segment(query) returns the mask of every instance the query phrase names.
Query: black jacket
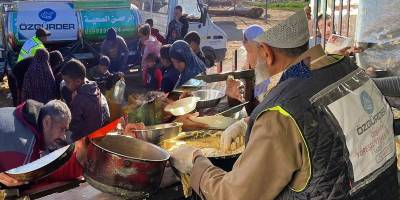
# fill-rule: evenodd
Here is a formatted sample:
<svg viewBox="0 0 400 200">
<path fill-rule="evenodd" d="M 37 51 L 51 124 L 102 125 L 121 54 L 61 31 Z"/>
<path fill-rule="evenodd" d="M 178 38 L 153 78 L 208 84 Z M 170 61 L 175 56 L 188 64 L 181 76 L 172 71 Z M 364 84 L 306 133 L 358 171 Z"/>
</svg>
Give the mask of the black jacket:
<svg viewBox="0 0 400 200">
<path fill-rule="evenodd" d="M 333 117 L 329 105 L 361 87 L 369 81 L 365 74 L 347 59 L 344 59 L 320 69 L 311 71 L 311 77 L 305 78 L 289 77 L 282 79 L 275 88 L 271 90 L 266 99 L 252 112 L 246 137 L 246 144 L 251 134 L 252 127 L 259 116 L 268 109 L 278 108 L 295 120 L 307 148 L 311 166 L 311 173 L 303 190 L 297 191 L 287 186 L 276 199 L 280 200 L 309 199 L 313 200 L 328 199 L 366 200 L 387 199 L 398 199 L 398 187 L 395 152 L 389 160 L 381 159 L 380 155 L 390 155 L 378 152 L 381 148 L 375 146 L 370 148 L 378 155 L 375 159 L 381 166 L 376 170 L 362 177 L 357 175 L 361 180 L 356 180 L 353 170 L 353 163 L 361 165 L 351 159 L 357 157 L 357 151 L 348 151 L 347 139 L 348 135 L 357 135 L 357 132 L 347 133 L 341 128 L 337 119 Z M 373 134 L 369 133 L 352 137 L 357 139 L 349 141 L 359 145 L 354 140 L 363 141 Z M 359 114 L 352 114 L 349 110 L 344 110 L 346 116 L 360 117 Z M 356 105 L 351 98 L 346 104 Z M 391 133 L 382 130 L 384 137 Z M 386 117 L 391 117 L 385 114 Z"/>
<path fill-rule="evenodd" d="M 178 22 L 174 19 L 169 23 L 168 28 L 168 33 L 166 38 L 168 43 L 171 44 L 177 40 L 182 40 L 184 37 L 188 32 L 189 27 L 189 23 L 188 19 L 184 16 L 182 16 L 179 20 L 179 22 Z M 177 33 L 176 34 L 176 36 L 174 38 L 173 32 Z"/>
</svg>

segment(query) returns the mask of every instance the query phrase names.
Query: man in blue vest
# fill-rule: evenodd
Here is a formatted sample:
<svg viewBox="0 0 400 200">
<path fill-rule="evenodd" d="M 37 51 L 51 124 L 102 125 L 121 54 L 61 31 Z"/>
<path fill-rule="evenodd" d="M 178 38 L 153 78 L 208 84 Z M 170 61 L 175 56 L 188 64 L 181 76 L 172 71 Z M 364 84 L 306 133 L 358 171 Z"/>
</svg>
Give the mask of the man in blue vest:
<svg viewBox="0 0 400 200">
<path fill-rule="evenodd" d="M 357 200 L 398 199 L 398 188 L 393 128 L 393 115 L 390 107 L 374 83 L 363 70 L 354 65 L 347 57 L 335 55 L 325 55 L 320 45 L 308 50 L 308 42 L 309 36 L 306 17 L 303 12 L 298 12 L 276 26 L 271 28 L 255 40 L 259 43 L 259 57 L 265 61 L 267 71 L 271 76 L 266 97 L 251 114 L 245 139 L 245 149 L 234 165 L 232 171 L 227 172 L 215 166 L 197 149 L 185 146 L 175 149 L 171 154 L 172 163 L 182 174 L 190 174 L 190 186 L 204 199 L 222 200 L 259 199 L 312 199 L 346 199 Z M 240 135 L 235 131 L 223 133 L 233 141 Z"/>
<path fill-rule="evenodd" d="M 36 32 L 35 36 L 25 42 L 21 49 L 18 57 L 17 62 L 19 62 L 25 58 L 34 56 L 37 50 L 45 48 L 44 43 L 46 43 L 48 39 L 48 38 L 51 34 L 50 32 L 43 28 L 38 28 L 36 31 Z"/>
</svg>

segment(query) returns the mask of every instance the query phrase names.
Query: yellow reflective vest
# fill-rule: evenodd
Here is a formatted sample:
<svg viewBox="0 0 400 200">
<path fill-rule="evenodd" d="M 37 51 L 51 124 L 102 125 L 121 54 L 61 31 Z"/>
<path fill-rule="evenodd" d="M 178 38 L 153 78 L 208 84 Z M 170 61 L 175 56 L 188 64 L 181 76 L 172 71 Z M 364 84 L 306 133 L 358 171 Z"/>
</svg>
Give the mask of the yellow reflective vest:
<svg viewBox="0 0 400 200">
<path fill-rule="evenodd" d="M 28 57 L 34 56 L 37 50 L 45 48 L 44 44 L 40 41 L 38 37 L 35 36 L 25 42 L 20 51 L 17 61 L 18 62 Z"/>
</svg>

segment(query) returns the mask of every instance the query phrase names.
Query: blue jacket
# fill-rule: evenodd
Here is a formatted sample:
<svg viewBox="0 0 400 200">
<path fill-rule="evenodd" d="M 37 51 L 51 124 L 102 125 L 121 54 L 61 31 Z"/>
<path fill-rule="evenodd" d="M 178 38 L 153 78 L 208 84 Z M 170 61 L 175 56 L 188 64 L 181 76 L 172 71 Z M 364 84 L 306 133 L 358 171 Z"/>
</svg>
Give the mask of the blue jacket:
<svg viewBox="0 0 400 200">
<path fill-rule="evenodd" d="M 161 91 L 162 91 L 166 93 L 171 92 L 174 88 L 175 85 L 179 78 L 180 73 L 179 73 L 178 69 L 177 71 L 173 65 L 171 65 L 163 69 L 163 77 L 161 87 Z"/>
</svg>

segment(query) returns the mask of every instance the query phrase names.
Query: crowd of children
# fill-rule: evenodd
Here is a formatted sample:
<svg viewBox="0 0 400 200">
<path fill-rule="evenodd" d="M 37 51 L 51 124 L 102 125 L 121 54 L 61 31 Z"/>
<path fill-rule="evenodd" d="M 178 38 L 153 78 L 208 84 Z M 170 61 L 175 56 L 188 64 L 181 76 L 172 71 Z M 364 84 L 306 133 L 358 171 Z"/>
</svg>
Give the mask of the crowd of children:
<svg viewBox="0 0 400 200">
<path fill-rule="evenodd" d="M 167 93 L 173 90 L 178 84 L 179 75 L 182 73 L 177 70 L 172 63 L 170 54 L 171 44 L 161 46 L 161 44 L 165 44 L 167 41 L 160 35 L 158 30 L 153 28 L 153 21 L 149 18 L 145 24 L 140 27 L 138 31 L 142 49 L 142 57 L 143 81 L 145 88 L 151 90 L 167 92 Z M 207 69 L 214 66 L 214 58 L 206 57 L 201 49 L 201 38 L 197 32 L 192 31 L 186 34 L 183 38 L 183 40 L 177 40 L 177 42 L 181 42 L 185 41 L 190 48 L 189 52 L 179 52 L 183 54 L 188 53 L 186 54 L 194 53 L 196 57 L 201 61 L 195 64 L 202 62 Z M 182 62 L 185 62 L 185 59 L 181 59 Z M 203 69 L 203 74 L 206 72 Z M 202 63 L 197 65 L 203 65 Z"/>
<path fill-rule="evenodd" d="M 112 90 L 118 81 L 123 79 L 127 70 L 128 48 L 123 38 L 117 34 L 116 30 L 112 28 L 107 33 L 106 38 L 101 47 L 101 53 L 96 66 L 90 67 L 75 59 L 64 61 L 63 55 L 58 51 L 49 52 L 44 48 L 38 49 L 34 56 L 21 59 L 13 68 L 12 73 L 14 78 L 9 82 L 15 82 L 16 85 L 15 105 L 19 105 L 29 99 L 35 100 L 44 104 L 55 99 L 62 99 L 70 108 L 72 115 L 72 120 L 69 128 L 71 132 L 69 140 L 75 141 L 98 129 L 110 121 L 109 99 L 105 98 L 106 93 Z M 139 27 L 138 32 L 142 61 L 141 65 L 143 86 L 149 91 L 162 91 L 166 93 L 170 92 L 198 74 L 204 73 L 206 68 L 214 65 L 204 55 L 200 47 L 200 36 L 195 32 L 188 32 L 182 29 L 179 38 L 174 38 L 173 44 L 168 44 L 168 36 L 171 40 L 174 30 L 165 38 L 158 30 L 153 27 L 153 20 L 149 19 Z M 175 20 L 185 20 L 180 15 Z M 177 13 L 182 12 L 178 7 Z"/>
</svg>

